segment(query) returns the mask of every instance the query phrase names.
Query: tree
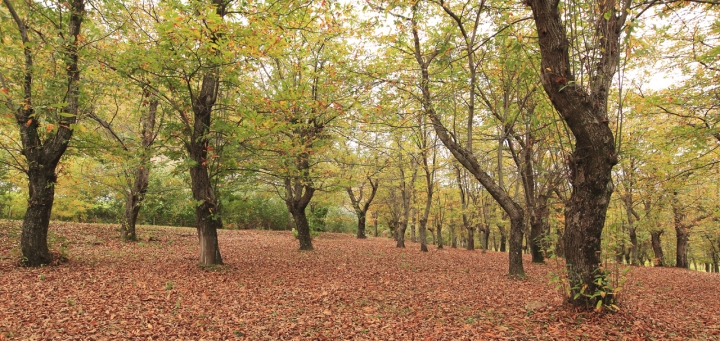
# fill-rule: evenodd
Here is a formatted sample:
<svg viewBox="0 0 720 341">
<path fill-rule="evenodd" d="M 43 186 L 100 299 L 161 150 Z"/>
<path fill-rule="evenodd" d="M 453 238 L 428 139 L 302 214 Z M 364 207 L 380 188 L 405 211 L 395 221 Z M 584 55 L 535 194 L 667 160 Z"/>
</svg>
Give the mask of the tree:
<svg viewBox="0 0 720 341">
<path fill-rule="evenodd" d="M 26 162 L 24 170 L 28 178 L 29 196 L 28 205 L 23 221 L 21 240 L 23 263 L 29 266 L 38 266 L 51 263 L 52 259 L 47 244 L 48 227 L 54 199 L 55 185 L 57 181 L 56 169 L 69 144 L 78 116 L 80 105 L 80 51 L 82 42 L 81 25 L 85 16 L 85 4 L 83 0 L 72 0 L 66 3 L 52 4 L 45 8 L 43 4 L 28 3 L 24 13 L 17 11 L 10 0 L 2 0 L 15 23 L 24 59 L 12 61 L 16 65 L 23 65 L 21 74 L 0 75 L 7 107 L 14 115 L 19 130 L 23 156 Z M 44 63 L 58 63 L 51 67 L 57 67 L 66 71 L 64 75 L 40 72 L 48 66 Z M 55 86 L 38 86 L 37 78 Z M 43 23 L 43 18 L 47 19 L 49 23 Z M 31 34 L 37 36 L 31 40 Z M 53 58 L 55 54 L 62 58 Z"/>
<path fill-rule="evenodd" d="M 595 2 L 586 5 L 573 2 L 566 4 L 572 11 L 573 21 L 587 23 L 589 37 L 568 36 L 558 0 L 531 0 L 526 3 L 531 7 L 538 34 L 538 41 L 541 57 L 541 81 L 546 93 L 575 138 L 574 150 L 568 161 L 571 171 L 570 178 L 572 192 L 565 208 L 565 230 L 563 238 L 566 261 L 573 304 L 588 307 L 595 307 L 599 302 L 607 304 L 614 302 L 613 295 L 598 296 L 592 295 L 599 289 L 595 276 L 603 276 L 599 269 L 600 259 L 601 236 L 612 191 L 611 172 L 618 160 L 613 133 L 608 124 L 608 100 L 613 78 L 618 68 L 620 55 L 620 41 L 632 2 L 631 0 Z"/>
<path fill-rule="evenodd" d="M 352 205 L 358 220 L 357 238 L 362 239 L 367 238 L 365 234 L 367 213 L 378 189 L 379 180 L 373 180 L 371 176 L 366 176 L 367 183 L 363 181 L 358 188 L 356 195 L 352 187 L 346 187 L 346 190 L 349 196 Z M 365 187 L 368 183 L 370 187 L 370 193 L 363 203 L 363 198 L 366 194 Z"/>
</svg>

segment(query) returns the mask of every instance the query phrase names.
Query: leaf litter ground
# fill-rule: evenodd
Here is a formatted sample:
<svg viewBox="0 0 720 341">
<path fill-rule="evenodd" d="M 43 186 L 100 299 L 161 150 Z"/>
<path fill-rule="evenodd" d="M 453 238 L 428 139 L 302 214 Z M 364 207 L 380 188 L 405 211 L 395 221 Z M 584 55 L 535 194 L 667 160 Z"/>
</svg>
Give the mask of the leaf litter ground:
<svg viewBox="0 0 720 341">
<path fill-rule="evenodd" d="M 34 269 L 17 267 L 17 222 L 0 223 L 0 339 L 39 340 L 224 340 L 228 339 L 271 340 L 648 340 L 719 340 L 720 332 L 720 275 L 678 269 L 636 268 L 629 273 L 620 313 L 604 314 L 583 312 L 564 304 L 560 295 L 549 282 L 549 273 L 556 269 L 553 265 L 536 265 L 524 260 L 528 279 L 516 280 L 507 276 L 508 256 L 504 253 L 443 249 L 421 254 L 418 244 L 408 243 L 408 249 L 397 249 L 390 238 L 359 240 L 349 235 L 323 234 L 314 240 L 315 252 L 300 251 L 291 233 L 249 230 L 224 230 L 219 233 L 224 266 L 206 269 L 197 266 L 198 243 L 194 228 L 139 227 L 142 242 L 122 243 L 117 237 L 117 226 L 68 223 L 53 223 L 51 229 L 56 248 L 66 244 L 69 261 L 59 265 Z"/>
</svg>

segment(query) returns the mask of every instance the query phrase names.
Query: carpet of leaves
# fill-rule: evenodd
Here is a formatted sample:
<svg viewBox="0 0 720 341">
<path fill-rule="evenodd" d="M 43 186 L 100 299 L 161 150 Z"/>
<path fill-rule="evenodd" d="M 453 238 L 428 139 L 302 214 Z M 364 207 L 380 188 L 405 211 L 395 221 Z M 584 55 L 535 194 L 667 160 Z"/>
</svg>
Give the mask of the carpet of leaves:
<svg viewBox="0 0 720 341">
<path fill-rule="evenodd" d="M 224 266 L 203 269 L 197 265 L 198 242 L 193 228 L 139 227 L 140 243 L 122 243 L 117 237 L 117 226 L 68 223 L 52 223 L 50 239 L 54 249 L 67 253 L 69 262 L 35 269 L 18 267 L 18 222 L 0 222 L 0 340 L 236 340 L 575 340 L 720 340 L 720 275 L 666 268 L 637 268 L 629 273 L 620 313 L 583 312 L 563 303 L 562 297 L 548 281 L 554 265 L 538 265 L 524 262 L 528 278 L 520 281 L 507 276 L 507 254 L 432 247 L 429 253 L 419 253 L 419 244 L 409 243 L 407 249 L 395 249 L 393 240 L 382 238 L 359 240 L 350 235 L 322 234 L 314 240 L 315 252 L 300 251 L 291 233 L 247 230 L 222 230 L 219 234 Z"/>
</svg>

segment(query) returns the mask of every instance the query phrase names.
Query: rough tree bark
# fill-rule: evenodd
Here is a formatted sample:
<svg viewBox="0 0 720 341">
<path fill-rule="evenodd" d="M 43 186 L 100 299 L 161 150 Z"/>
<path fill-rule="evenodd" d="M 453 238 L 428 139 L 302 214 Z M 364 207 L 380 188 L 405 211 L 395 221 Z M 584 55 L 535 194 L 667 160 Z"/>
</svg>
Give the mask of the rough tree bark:
<svg viewBox="0 0 720 341">
<path fill-rule="evenodd" d="M 651 235 L 651 243 L 655 258 L 654 257 L 653 264 L 657 267 L 661 267 L 665 266 L 664 261 L 664 256 L 662 248 L 661 235 L 665 232 L 661 230 L 657 230 L 653 231 L 650 231 Z"/>
<path fill-rule="evenodd" d="M 620 38 L 632 0 L 623 0 L 619 5 L 614 1 L 599 2 L 592 4 L 598 14 L 593 25 L 595 46 L 591 46 L 595 55 L 583 61 L 590 73 L 587 89 L 575 76 L 569 50 L 570 45 L 558 0 L 528 0 L 536 25 L 541 56 L 541 79 L 543 87 L 555 108 L 560 114 L 575 138 L 574 150 L 568 161 L 571 171 L 572 194 L 565 207 L 565 227 L 563 242 L 571 290 L 571 303 L 593 309 L 599 299 L 608 304 L 615 301 L 613 295 L 592 296 L 598 289 L 595 278 L 599 270 L 602 232 L 612 191 L 611 171 L 617 160 L 614 137 L 608 123 L 607 109 L 609 92 L 619 64 Z"/>
<path fill-rule="evenodd" d="M 315 190 L 311 183 L 297 180 L 294 181 L 287 177 L 285 181 L 286 191 L 285 203 L 293 217 L 298 235 L 299 245 L 299 249 L 308 251 L 314 249 L 312 243 L 309 225 L 305 211 L 312 198 Z M 303 163 L 302 159 L 299 163 Z M 307 160 L 303 161 L 307 164 Z"/>
<path fill-rule="evenodd" d="M 8 109 L 13 113 L 19 129 L 23 155 L 27 162 L 26 173 L 28 177 L 29 196 L 27 209 L 22 223 L 21 241 L 22 263 L 28 266 L 38 266 L 51 263 L 52 259 L 47 243 L 49 222 L 54 200 L 55 185 L 57 181 L 56 168 L 68 145 L 73 133 L 73 127 L 76 122 L 79 108 L 79 87 L 80 73 L 78 52 L 80 44 L 79 38 L 81 27 L 85 14 L 85 4 L 83 0 L 71 0 L 67 3 L 69 11 L 69 20 L 66 27 L 61 27 L 58 37 L 63 40 L 63 46 L 56 54 L 65 62 L 66 92 L 66 102 L 57 118 L 57 127 L 53 134 L 49 132 L 43 141 L 39 132 L 41 123 L 37 118 L 33 102 L 34 58 L 29 33 L 34 29 L 27 24 L 31 21 L 20 18 L 10 0 L 3 0 L 18 30 L 23 46 L 24 59 L 22 86 L 22 100 L 15 104 L 9 97 L 7 103 Z M 64 28 L 68 32 L 61 32 Z"/>
<path fill-rule="evenodd" d="M 199 242 L 199 265 L 218 265 L 223 264 L 219 246 L 217 230 L 224 227 L 219 215 L 219 204 L 211 182 L 208 168 L 209 162 L 208 158 L 210 147 L 208 135 L 210 131 L 213 109 L 218 97 L 220 82 L 220 66 L 211 64 L 207 66 L 200 82 L 200 90 L 190 96 L 193 117 L 192 121 L 184 111 L 180 112 L 181 119 L 186 125 L 190 132 L 189 140 L 185 143 L 185 148 L 192 163 L 189 171 L 191 180 L 191 188 L 195 202 L 196 226 Z M 227 2 L 220 0 L 212 0 L 217 15 L 224 19 L 227 8 Z M 217 42 L 221 37 L 221 32 L 213 32 L 210 38 L 211 43 Z"/>
</svg>

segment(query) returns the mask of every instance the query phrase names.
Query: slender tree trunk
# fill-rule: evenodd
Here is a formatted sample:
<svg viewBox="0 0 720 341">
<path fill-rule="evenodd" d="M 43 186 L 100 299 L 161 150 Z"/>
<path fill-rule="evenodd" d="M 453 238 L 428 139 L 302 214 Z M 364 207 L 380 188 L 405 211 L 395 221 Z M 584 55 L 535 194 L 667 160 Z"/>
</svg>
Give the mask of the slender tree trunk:
<svg viewBox="0 0 720 341">
<path fill-rule="evenodd" d="M 549 209 L 547 205 L 547 195 L 540 195 L 537 200 L 534 214 L 531 221 L 530 242 L 530 250 L 532 257 L 532 261 L 535 263 L 544 263 L 544 248 L 543 246 L 545 242 L 543 240 L 547 234 L 549 229 Z"/>
<path fill-rule="evenodd" d="M 500 242 L 499 251 L 502 252 L 506 252 L 506 246 L 507 236 L 505 228 L 503 225 L 498 225 L 498 229 L 500 234 Z"/>
<path fill-rule="evenodd" d="M 665 266 L 664 261 L 664 256 L 662 248 L 661 237 L 664 231 L 651 231 L 651 243 L 655 258 L 653 262 L 655 267 L 661 267 Z"/>
<path fill-rule="evenodd" d="M 411 212 L 411 221 L 410 225 L 411 233 L 410 232 L 412 242 L 417 242 L 416 231 L 416 215 L 414 207 Z"/>
<path fill-rule="evenodd" d="M 456 226 L 455 227 L 455 222 L 451 222 L 450 227 L 450 236 L 451 248 L 457 248 L 457 240 L 455 232 Z"/>
<path fill-rule="evenodd" d="M 121 228 L 122 239 L 132 241 L 137 240 L 136 229 L 136 221 L 149 184 L 150 160 L 151 156 L 150 149 L 154 141 L 155 133 L 154 135 L 157 109 L 159 105 L 159 100 L 154 97 L 150 99 L 147 113 L 143 114 L 141 135 L 142 137 L 142 149 L 140 159 L 140 163 L 135 170 L 133 185 L 128 196 L 127 195 L 123 222 Z"/>
<path fill-rule="evenodd" d="M 436 222 L 437 241 L 437 245 L 438 249 L 442 249 L 443 247 L 442 228 L 442 224 L 438 222 L 437 224 Z"/>
<path fill-rule="evenodd" d="M 489 225 L 485 224 L 481 227 L 482 237 L 482 243 L 483 253 L 487 251 L 489 248 L 489 244 L 490 230 Z"/>
<path fill-rule="evenodd" d="M 373 216 L 372 214 L 373 219 L 374 231 L 374 237 L 378 237 L 378 215 L 377 211 L 373 211 Z"/>
</svg>

